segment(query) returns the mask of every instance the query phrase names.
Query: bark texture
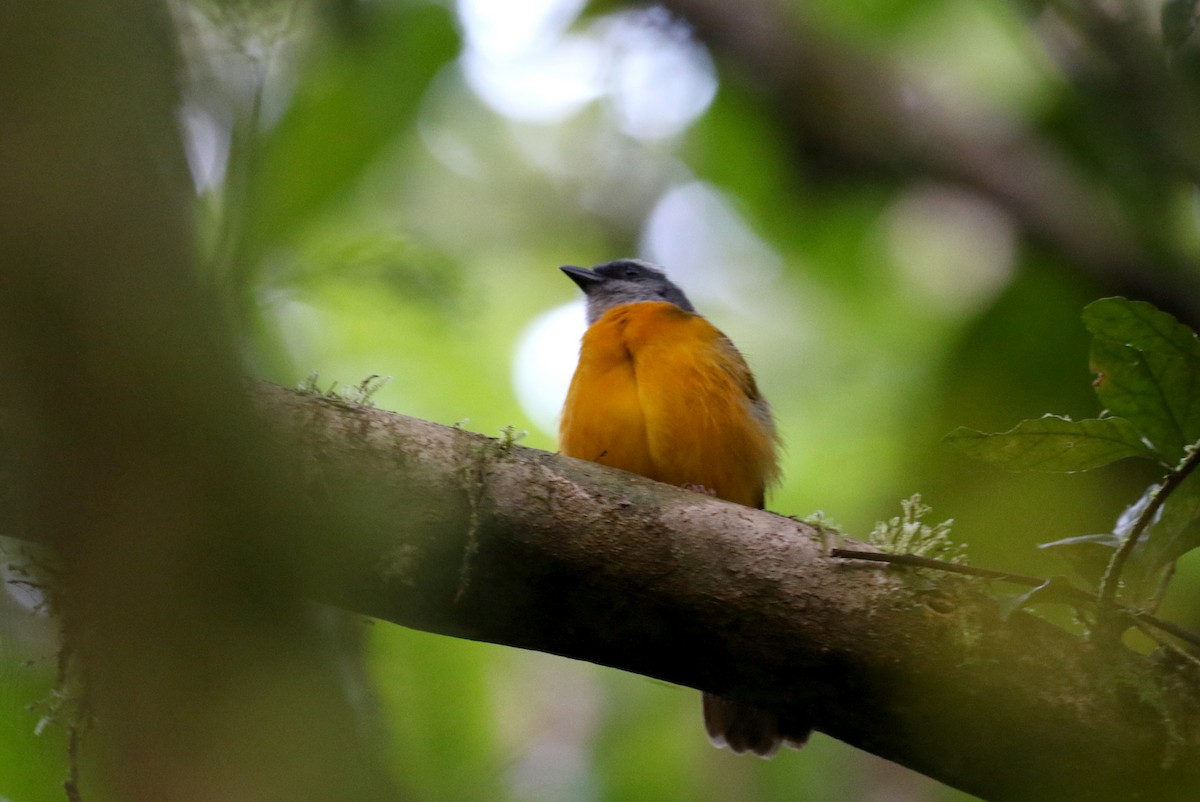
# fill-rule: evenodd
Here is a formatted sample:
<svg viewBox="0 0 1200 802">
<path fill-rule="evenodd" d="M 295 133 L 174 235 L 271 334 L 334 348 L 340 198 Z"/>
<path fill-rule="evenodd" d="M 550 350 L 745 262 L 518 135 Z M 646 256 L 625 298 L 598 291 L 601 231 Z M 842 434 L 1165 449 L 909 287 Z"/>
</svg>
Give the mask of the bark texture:
<svg viewBox="0 0 1200 802">
<path fill-rule="evenodd" d="M 328 539 L 319 582 L 326 599 L 356 611 L 415 628 L 573 657 L 693 687 L 814 722 L 818 730 L 987 799 L 1192 799 L 1198 790 L 1196 669 L 1122 651 L 1104 652 L 1041 619 L 1021 612 L 1005 617 L 985 585 L 957 577 L 889 570 L 827 557 L 834 536 L 780 515 L 745 508 L 598 466 L 379 410 L 265 386 L 257 392 L 261 404 L 301 450 L 313 499 L 353 498 L 359 525 Z"/>
</svg>

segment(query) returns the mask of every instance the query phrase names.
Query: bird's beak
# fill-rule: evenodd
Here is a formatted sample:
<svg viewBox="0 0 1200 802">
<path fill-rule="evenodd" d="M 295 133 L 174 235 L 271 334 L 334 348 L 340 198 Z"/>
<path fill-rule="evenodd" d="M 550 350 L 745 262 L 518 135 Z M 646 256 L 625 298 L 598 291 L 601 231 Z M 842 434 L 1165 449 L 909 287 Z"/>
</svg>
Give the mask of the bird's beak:
<svg viewBox="0 0 1200 802">
<path fill-rule="evenodd" d="M 592 269 L 567 265 L 559 268 L 586 293 L 590 288 L 603 281 L 604 277 L 597 274 Z"/>
</svg>

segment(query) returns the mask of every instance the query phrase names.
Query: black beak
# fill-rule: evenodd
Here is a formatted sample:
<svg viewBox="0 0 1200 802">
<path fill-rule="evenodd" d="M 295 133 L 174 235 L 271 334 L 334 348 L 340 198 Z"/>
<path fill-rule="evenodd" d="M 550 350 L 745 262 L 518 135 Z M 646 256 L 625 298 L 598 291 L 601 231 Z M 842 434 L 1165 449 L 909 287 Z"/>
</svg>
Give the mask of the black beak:
<svg viewBox="0 0 1200 802">
<path fill-rule="evenodd" d="M 591 269 L 567 265 L 559 268 L 586 293 L 590 288 L 603 281 L 604 277 L 597 274 Z"/>
</svg>

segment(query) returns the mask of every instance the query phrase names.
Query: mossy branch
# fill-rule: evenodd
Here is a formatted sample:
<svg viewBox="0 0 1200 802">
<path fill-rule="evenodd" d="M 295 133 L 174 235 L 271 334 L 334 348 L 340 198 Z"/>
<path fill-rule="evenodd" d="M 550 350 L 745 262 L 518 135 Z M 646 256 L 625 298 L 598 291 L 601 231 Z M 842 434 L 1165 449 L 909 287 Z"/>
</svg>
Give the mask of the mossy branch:
<svg viewBox="0 0 1200 802">
<path fill-rule="evenodd" d="M 1025 612 L 1008 610 L 977 583 L 950 574 L 917 583 L 831 556 L 821 532 L 794 519 L 741 507 L 617 471 L 391 413 L 263 387 L 258 402 L 302 452 L 306 476 L 318 476 L 325 498 L 353 497 L 368 517 L 331 534 L 317 577 L 320 597 L 355 611 L 420 629 L 573 657 L 724 695 L 816 724 L 818 730 L 987 799 L 1072 798 L 1098 799 L 1192 798 L 1200 787 L 1200 743 L 1179 721 L 1200 720 L 1197 666 L 1095 645 Z M 1139 704 L 1151 687 L 1156 705 Z M 870 550 L 845 539 L 844 548 Z"/>
</svg>

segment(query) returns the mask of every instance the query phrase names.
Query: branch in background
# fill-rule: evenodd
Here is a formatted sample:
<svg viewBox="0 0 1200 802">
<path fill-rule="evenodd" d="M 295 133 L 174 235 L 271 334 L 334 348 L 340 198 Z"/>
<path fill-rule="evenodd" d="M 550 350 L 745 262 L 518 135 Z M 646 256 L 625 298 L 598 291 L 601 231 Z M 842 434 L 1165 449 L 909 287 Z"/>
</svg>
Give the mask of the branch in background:
<svg viewBox="0 0 1200 802">
<path fill-rule="evenodd" d="M 956 183 L 973 190 L 1000 206 L 1029 236 L 1063 256 L 1070 266 L 1112 290 L 1161 303 L 1166 309 L 1185 305 L 1190 320 L 1200 320 L 1200 290 L 1193 258 L 1183 253 L 1152 253 L 1128 214 L 1114 203 L 1112 191 L 1087 179 L 1066 153 L 1000 109 L 948 108 L 915 83 L 900 80 L 897 69 L 856 49 L 852 42 L 831 40 L 803 18 L 797 7 L 774 0 L 745 0 L 736 4 L 715 0 L 664 0 L 663 5 L 690 23 L 699 37 L 734 68 L 729 71 L 761 90 L 782 129 L 799 148 L 816 144 L 842 161 L 870 165 L 883 170 Z M 1156 97 L 1168 97 L 1167 89 L 1158 85 Z M 1185 98 L 1173 97 L 1175 106 L 1186 106 Z"/>
<path fill-rule="evenodd" d="M 351 495 L 354 509 L 373 511 L 350 528 L 330 531 L 319 566 L 322 597 L 346 608 L 421 629 L 573 657 L 717 693 L 815 724 L 823 732 L 987 799 L 1071 798 L 1126 799 L 1148 792 L 1156 799 L 1191 798 L 1200 786 L 1200 745 L 1177 722 L 1197 719 L 1200 701 L 1181 669 L 1120 649 L 1107 652 L 1021 611 L 1006 617 L 998 604 L 970 581 L 879 572 L 830 558 L 820 532 L 794 520 L 670 488 L 624 473 L 386 412 L 264 386 L 257 395 L 266 417 L 301 448 L 310 495 L 325 507 Z"/>
</svg>

